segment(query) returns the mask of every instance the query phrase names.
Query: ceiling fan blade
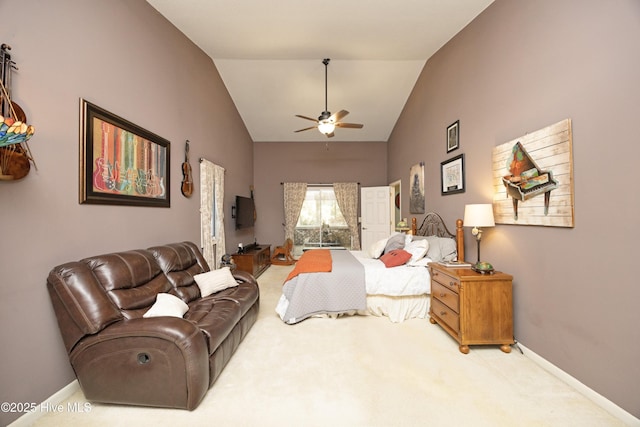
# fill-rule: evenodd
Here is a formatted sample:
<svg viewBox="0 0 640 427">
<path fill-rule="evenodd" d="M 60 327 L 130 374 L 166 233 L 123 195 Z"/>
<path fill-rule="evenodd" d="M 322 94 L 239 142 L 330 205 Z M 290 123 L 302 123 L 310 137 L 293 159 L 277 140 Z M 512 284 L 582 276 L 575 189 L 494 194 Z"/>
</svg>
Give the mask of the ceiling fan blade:
<svg viewBox="0 0 640 427">
<path fill-rule="evenodd" d="M 317 126 L 311 126 L 313 127 L 309 127 L 301 129 L 294 131 L 294 133 L 300 132 L 313 129 L 317 129 Z"/>
<path fill-rule="evenodd" d="M 338 122 L 344 117 L 349 114 L 349 112 L 345 110 L 341 110 L 336 113 L 332 115 L 329 119 L 330 120 L 334 122 Z"/>
<path fill-rule="evenodd" d="M 337 127 L 346 128 L 363 128 L 363 124 L 347 123 L 337 122 L 339 123 L 335 123 L 336 128 Z"/>
<path fill-rule="evenodd" d="M 297 117 L 308 120 L 312 121 L 317 123 L 319 121 L 317 120 L 306 116 L 300 115 L 294 115 Z"/>
</svg>

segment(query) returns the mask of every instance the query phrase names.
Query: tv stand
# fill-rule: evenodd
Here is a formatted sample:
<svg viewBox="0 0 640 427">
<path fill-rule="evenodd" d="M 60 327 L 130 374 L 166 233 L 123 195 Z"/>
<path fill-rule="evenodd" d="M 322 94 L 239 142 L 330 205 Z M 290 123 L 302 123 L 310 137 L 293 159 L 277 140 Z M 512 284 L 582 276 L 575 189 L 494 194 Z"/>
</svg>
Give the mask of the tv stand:
<svg viewBox="0 0 640 427">
<path fill-rule="evenodd" d="M 271 264 L 271 253 L 270 244 L 251 244 L 243 248 L 245 252 L 232 254 L 232 257 L 238 270 L 244 271 L 251 274 L 256 278 L 266 270 Z"/>
</svg>

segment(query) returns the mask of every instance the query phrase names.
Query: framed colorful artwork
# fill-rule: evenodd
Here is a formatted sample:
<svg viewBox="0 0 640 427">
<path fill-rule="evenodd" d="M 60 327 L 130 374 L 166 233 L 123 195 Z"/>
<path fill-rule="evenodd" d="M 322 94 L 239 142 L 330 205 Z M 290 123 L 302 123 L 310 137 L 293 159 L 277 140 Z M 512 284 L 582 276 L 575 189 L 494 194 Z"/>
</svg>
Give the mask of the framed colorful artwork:
<svg viewBox="0 0 640 427">
<path fill-rule="evenodd" d="M 170 207 L 170 142 L 163 138 L 93 104 L 81 98 L 80 161 L 80 204 L 101 204 Z"/>
</svg>

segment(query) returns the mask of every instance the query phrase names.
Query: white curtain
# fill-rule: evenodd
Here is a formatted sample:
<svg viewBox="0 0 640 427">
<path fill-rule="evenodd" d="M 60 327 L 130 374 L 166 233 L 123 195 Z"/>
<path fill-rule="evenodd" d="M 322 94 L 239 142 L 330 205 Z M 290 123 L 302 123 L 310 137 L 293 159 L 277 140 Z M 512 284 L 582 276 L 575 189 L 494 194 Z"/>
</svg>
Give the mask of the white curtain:
<svg viewBox="0 0 640 427">
<path fill-rule="evenodd" d="M 307 187 L 307 183 L 284 183 L 284 193 L 285 233 L 285 240 L 288 238 L 295 242 L 294 235 L 295 229 L 306 194 Z"/>
<path fill-rule="evenodd" d="M 224 219 L 224 175 L 225 169 L 205 159 L 201 159 L 200 166 L 201 192 L 200 196 L 201 200 L 201 244 L 204 257 L 211 269 L 218 269 L 222 256 L 226 253 L 225 244 Z"/>
<path fill-rule="evenodd" d="M 333 185 L 334 191 L 338 205 L 346 221 L 351 233 L 351 250 L 360 250 L 360 244 L 358 232 L 358 183 L 334 183 Z"/>
</svg>

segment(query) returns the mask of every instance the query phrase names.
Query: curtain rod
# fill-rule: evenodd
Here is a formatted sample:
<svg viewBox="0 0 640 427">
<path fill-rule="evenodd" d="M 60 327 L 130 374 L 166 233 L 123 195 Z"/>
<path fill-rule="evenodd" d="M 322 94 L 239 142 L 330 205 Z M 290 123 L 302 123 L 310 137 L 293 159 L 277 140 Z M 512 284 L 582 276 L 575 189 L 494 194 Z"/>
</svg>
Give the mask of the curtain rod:
<svg viewBox="0 0 640 427">
<path fill-rule="evenodd" d="M 331 186 L 334 184 L 332 183 L 307 183 L 308 186 Z M 284 185 L 284 182 L 281 182 L 280 185 Z M 360 182 L 357 182 L 357 185 L 360 185 Z"/>
</svg>

